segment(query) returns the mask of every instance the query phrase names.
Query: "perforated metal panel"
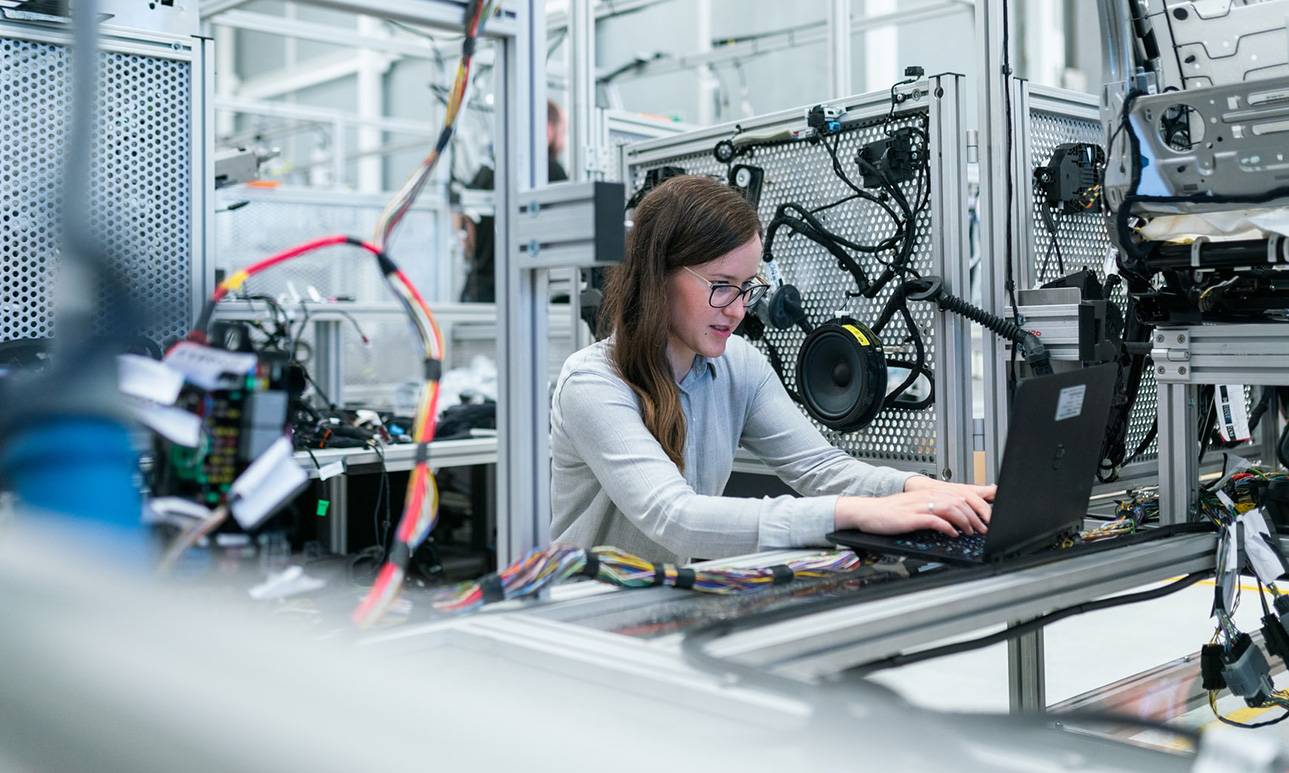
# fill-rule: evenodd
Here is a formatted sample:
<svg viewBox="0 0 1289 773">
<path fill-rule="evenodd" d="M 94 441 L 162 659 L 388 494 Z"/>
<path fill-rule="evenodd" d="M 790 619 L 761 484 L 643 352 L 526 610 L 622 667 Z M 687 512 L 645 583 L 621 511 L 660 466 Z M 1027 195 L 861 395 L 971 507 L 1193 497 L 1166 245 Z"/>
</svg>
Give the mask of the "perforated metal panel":
<svg viewBox="0 0 1289 773">
<path fill-rule="evenodd" d="M 215 268 L 229 273 L 281 250 L 324 235 L 344 234 L 368 238 L 385 203 L 382 197 L 341 193 L 331 194 L 295 191 L 259 191 L 235 188 L 220 191 L 216 199 L 220 210 L 237 201 L 250 202 L 238 209 L 215 214 Z M 246 282 L 246 290 L 276 296 L 293 288 L 302 296 L 311 286 L 324 296 L 348 296 L 360 303 L 376 303 L 393 300 L 370 253 L 354 247 L 339 246 L 285 263 Z M 452 261 L 445 251 L 436 208 L 418 205 L 408 212 L 388 244 L 387 251 L 428 299 L 442 300 L 446 289 L 439 286 L 444 261 Z"/>
<path fill-rule="evenodd" d="M 147 321 L 143 333 L 157 341 L 185 333 L 191 320 L 194 282 L 193 203 L 193 66 L 191 61 L 117 52 L 100 54 L 99 123 L 92 155 L 91 226 L 101 237 L 113 264 L 146 307 Z M 0 341 L 52 336 L 52 280 L 57 270 L 61 245 L 62 173 L 70 101 L 68 48 L 54 43 L 0 37 Z"/>
<path fill-rule="evenodd" d="M 1022 276 L 1031 286 L 1051 281 L 1063 275 L 1085 268 L 1092 270 L 1104 282 L 1106 256 L 1112 248 L 1103 214 L 1099 212 L 1055 214 L 1055 242 L 1040 215 L 1044 204 L 1035 194 L 1031 182 L 1033 169 L 1046 164 L 1055 148 L 1061 144 L 1079 142 L 1104 145 L 1104 134 L 1099 120 L 1040 109 L 1032 109 L 1029 116 L 1029 142 L 1030 176 L 1026 178 L 1026 195 L 1032 209 L 1032 237 L 1026 266 Z M 1130 415 L 1126 445 L 1130 454 L 1144 440 L 1156 416 L 1157 392 L 1153 371 L 1145 369 L 1136 402 Z M 1132 461 L 1153 463 L 1157 457 L 1157 442 L 1153 441 Z M 1126 293 L 1120 285 L 1110 296 L 1122 312 L 1126 307 Z"/>
<path fill-rule="evenodd" d="M 830 443 L 858 458 L 899 467 L 952 473 L 947 457 L 967 451 L 943 447 L 941 443 L 967 443 L 957 434 L 948 439 L 949 411 L 963 411 L 969 418 L 970 392 L 965 385 L 941 379 L 944 363 L 939 314 L 931 304 L 909 304 L 925 345 L 928 365 L 936 375 L 936 404 L 920 411 L 884 410 L 866 430 L 841 434 L 814 422 Z M 895 286 L 893 282 L 874 300 L 850 296 L 857 289 L 853 280 L 821 246 L 783 231 L 775 239 L 775 261 L 785 281 L 800 288 L 809 320 L 816 325 L 843 314 L 871 323 L 877 318 Z M 766 176 L 759 209 L 763 224 L 770 221 L 779 205 L 792 201 L 811 209 L 846 197 L 852 192 L 833 171 L 831 158 L 822 145 L 803 142 L 759 149 L 738 161 L 762 167 Z M 960 245 L 967 211 L 956 187 L 948 185 L 945 192 L 953 194 L 951 210 L 940 223 L 934 217 L 944 208 L 930 205 L 916 220 L 916 245 L 910 264 L 923 275 L 956 276 L 966 265 L 965 249 L 946 258 L 937 247 L 936 236 L 956 234 L 945 241 Z M 828 229 L 859 243 L 878 243 L 894 234 L 893 222 L 877 205 L 857 200 L 817 214 Z M 630 164 L 629 186 L 638 187 L 649 169 L 665 165 L 683 167 L 687 172 L 727 177 L 727 168 L 715 160 L 711 151 L 714 141 L 705 147 L 666 158 L 652 152 L 647 162 Z M 881 124 L 888 103 L 883 99 L 861 124 L 842 133 L 838 153 L 851 179 L 860 180 L 854 159 L 863 144 L 886 137 Z M 900 113 L 894 127 L 917 126 L 930 132 L 932 164 L 943 161 L 936 146 L 956 146 L 959 136 L 938 136 L 939 127 L 925 101 L 919 110 Z M 795 362 L 805 334 L 797 329 L 766 332 L 786 363 L 786 386 L 796 389 Z M 912 359 L 914 355 L 903 321 L 896 317 L 881 333 L 888 356 Z M 870 257 L 860 259 L 866 273 L 875 278 L 883 267 Z M 911 181 L 901 186 L 911 202 L 919 192 Z M 934 181 L 943 170 L 933 170 L 929 178 Z M 946 259 L 963 264 L 947 268 Z M 793 124 L 801 124 L 799 112 Z"/>
</svg>

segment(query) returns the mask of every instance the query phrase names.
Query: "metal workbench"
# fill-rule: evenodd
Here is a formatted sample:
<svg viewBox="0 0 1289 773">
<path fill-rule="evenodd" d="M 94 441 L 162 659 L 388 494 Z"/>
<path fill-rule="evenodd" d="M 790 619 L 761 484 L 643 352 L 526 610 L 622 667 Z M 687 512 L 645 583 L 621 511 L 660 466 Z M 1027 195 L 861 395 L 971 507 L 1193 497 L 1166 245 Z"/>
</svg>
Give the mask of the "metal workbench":
<svg viewBox="0 0 1289 773">
<path fill-rule="evenodd" d="M 1192 572 L 1213 569 L 1216 537 L 1210 533 L 1185 533 L 1153 541 L 1109 546 L 1044 562 L 1019 561 L 1015 570 L 997 573 L 989 569 L 941 569 L 922 573 L 899 563 L 861 569 L 867 576 L 850 583 L 801 583 L 742 596 L 718 597 L 663 588 L 625 591 L 589 582 L 555 588 L 545 602 L 507 602 L 481 614 L 412 626 L 371 639 L 371 645 L 411 652 L 430 646 L 447 632 L 541 650 L 552 648 L 593 661 L 606 657 L 625 658 L 651 673 L 693 673 L 682 652 L 683 635 L 718 619 L 731 619 L 771 609 L 798 607 L 789 619 L 731 633 L 712 642 L 706 653 L 764 674 L 813 683 L 865 663 L 997 625 L 1013 625 L 1059 609 Z M 1044 666 L 1040 636 L 1038 652 L 1008 650 L 1012 677 L 1010 700 L 1013 711 L 1044 707 Z M 807 551 L 775 551 L 703 564 L 712 565 L 766 566 L 784 562 Z"/>
</svg>

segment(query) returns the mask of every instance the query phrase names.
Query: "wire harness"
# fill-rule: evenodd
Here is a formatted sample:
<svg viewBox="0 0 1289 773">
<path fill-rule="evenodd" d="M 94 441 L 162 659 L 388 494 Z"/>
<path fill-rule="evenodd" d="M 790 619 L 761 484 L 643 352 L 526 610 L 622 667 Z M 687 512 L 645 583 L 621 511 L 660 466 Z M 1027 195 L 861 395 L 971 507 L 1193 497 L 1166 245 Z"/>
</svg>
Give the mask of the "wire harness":
<svg viewBox="0 0 1289 773">
<path fill-rule="evenodd" d="M 494 8 L 495 1 L 472 0 L 466 8 L 461 58 L 444 114 L 443 125 L 435 145 L 379 216 L 371 243 L 343 235 L 325 237 L 293 247 L 236 272 L 222 282 L 207 303 L 189 339 L 204 343 L 216 303 L 255 275 L 277 265 L 327 247 L 342 245 L 356 246 L 375 256 L 385 281 L 406 312 L 423 353 L 424 380 L 418 400 L 411 436 L 417 447 L 407 487 L 403 511 L 390 549 L 371 589 L 353 613 L 353 621 L 364 628 L 378 621 L 397 597 L 413 553 L 425 541 L 438 519 L 439 491 L 429 464 L 429 444 L 435 433 L 444 346 L 442 335 L 428 304 L 412 282 L 384 252 L 389 239 L 426 184 L 449 143 L 469 86 L 469 73 L 478 38 Z"/>
<path fill-rule="evenodd" d="M 455 125 L 465 100 L 471 66 L 476 49 L 477 40 L 494 8 L 495 1 L 471 0 L 466 13 L 465 35 L 462 42 L 461 56 L 445 109 L 442 128 L 433 148 L 422 160 L 417 168 L 381 213 L 375 226 L 372 243 L 381 249 L 385 248 L 392 233 L 410 209 L 428 181 L 439 160 L 451 141 Z"/>
<path fill-rule="evenodd" d="M 864 565 L 864 561 L 852 551 L 831 551 L 763 568 L 687 568 L 668 563 L 655 563 L 613 547 L 603 546 L 587 549 L 559 544 L 533 550 L 518 561 L 473 583 L 464 584 L 452 595 L 435 603 L 437 609 L 448 612 L 472 611 L 490 603 L 533 596 L 544 589 L 576 577 L 584 577 L 624 588 L 670 587 L 713 594 L 731 594 L 751 592 L 805 578 L 819 578 L 851 572 Z"/>
<path fill-rule="evenodd" d="M 439 504 L 438 486 L 429 465 L 429 444 L 435 433 L 444 346 L 442 335 L 428 304 L 406 274 L 376 245 L 346 235 L 335 235 L 314 240 L 278 253 L 230 275 L 216 289 L 201 312 L 197 327 L 188 335 L 188 340 L 205 344 L 209 325 L 217 303 L 229 293 L 239 289 L 251 278 L 275 266 L 329 247 L 340 246 L 358 247 L 375 257 L 385 281 L 406 312 L 421 346 L 424 382 L 420 391 L 411 437 L 417 447 L 406 491 L 404 510 L 395 534 L 395 540 L 371 590 L 354 613 L 354 622 L 364 626 L 377 621 L 397 596 L 411 556 L 426 538 L 436 522 Z"/>
</svg>

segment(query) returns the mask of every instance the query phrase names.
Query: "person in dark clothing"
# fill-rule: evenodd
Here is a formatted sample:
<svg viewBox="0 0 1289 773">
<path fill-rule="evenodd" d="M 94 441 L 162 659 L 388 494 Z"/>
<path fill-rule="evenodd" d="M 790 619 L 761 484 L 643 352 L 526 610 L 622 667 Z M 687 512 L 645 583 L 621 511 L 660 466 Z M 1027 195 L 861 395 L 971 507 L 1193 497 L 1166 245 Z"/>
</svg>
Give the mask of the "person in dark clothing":
<svg viewBox="0 0 1289 773">
<path fill-rule="evenodd" d="M 460 298 L 461 302 L 495 302 L 495 218 L 491 215 L 483 215 L 476 223 L 469 218 L 463 218 L 463 226 L 466 233 L 465 250 L 467 257 L 467 276 Z M 555 101 L 547 100 L 547 113 L 548 182 L 554 183 L 569 180 L 568 175 L 557 159 L 566 147 L 567 121 L 562 109 Z M 478 190 L 494 190 L 494 169 L 486 165 L 482 167 L 465 187 Z"/>
</svg>

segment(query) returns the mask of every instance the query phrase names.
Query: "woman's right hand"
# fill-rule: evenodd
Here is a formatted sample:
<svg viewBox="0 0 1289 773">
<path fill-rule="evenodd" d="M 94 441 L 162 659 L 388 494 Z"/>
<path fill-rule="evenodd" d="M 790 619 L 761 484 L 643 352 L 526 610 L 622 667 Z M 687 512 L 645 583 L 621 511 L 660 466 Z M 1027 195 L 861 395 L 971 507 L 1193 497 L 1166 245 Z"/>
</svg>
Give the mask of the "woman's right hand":
<svg viewBox="0 0 1289 773">
<path fill-rule="evenodd" d="M 837 529 L 853 529 L 872 534 L 894 535 L 924 529 L 931 529 L 955 538 L 959 534 L 985 534 L 987 526 L 963 496 L 932 490 L 923 490 L 882 497 L 863 497 L 843 496 L 838 498 L 835 513 L 835 525 Z"/>
</svg>

